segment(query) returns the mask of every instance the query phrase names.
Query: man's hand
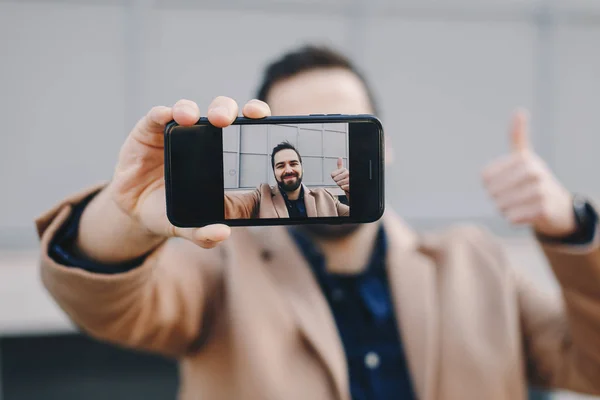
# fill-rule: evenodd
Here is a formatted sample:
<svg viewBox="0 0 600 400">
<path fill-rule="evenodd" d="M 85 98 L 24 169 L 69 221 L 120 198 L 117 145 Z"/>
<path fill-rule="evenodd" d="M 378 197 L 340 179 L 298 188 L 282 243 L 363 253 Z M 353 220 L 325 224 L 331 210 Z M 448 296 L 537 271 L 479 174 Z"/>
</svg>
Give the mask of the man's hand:
<svg viewBox="0 0 600 400">
<path fill-rule="evenodd" d="M 338 158 L 337 163 L 337 169 L 332 172 L 331 176 L 335 183 L 347 194 L 349 194 L 349 173 L 348 169 L 343 166 L 343 158 Z"/>
<path fill-rule="evenodd" d="M 183 126 L 194 125 L 200 117 L 200 111 L 196 103 L 188 100 L 180 100 L 172 107 L 154 107 L 141 119 L 130 133 L 122 147 L 112 181 L 103 192 L 85 209 L 77 245 L 86 254 L 91 254 L 95 259 L 105 261 L 118 261 L 150 249 L 166 238 L 175 236 L 185 238 L 204 248 L 211 248 L 230 236 L 230 228 L 225 225 L 213 225 L 195 229 L 174 227 L 169 221 L 166 215 L 166 206 L 164 180 L 164 145 L 163 141 L 165 125 L 172 120 Z M 219 127 L 226 127 L 232 123 L 238 115 L 238 106 L 233 99 L 221 96 L 214 99 L 208 109 L 207 116 L 212 125 Z M 253 99 L 244 106 L 242 113 L 248 118 L 262 118 L 271 114 L 267 103 Z"/>
<path fill-rule="evenodd" d="M 483 172 L 483 180 L 486 189 L 494 201 L 497 207 L 511 223 L 521 225 L 530 225 L 537 233 L 552 237 L 564 237 L 576 232 L 577 226 L 572 206 L 572 196 L 566 188 L 561 185 L 543 161 L 533 151 L 530 144 L 527 123 L 527 117 L 524 111 L 519 111 L 514 115 L 512 130 L 510 134 L 512 152 L 488 165 Z"/>
</svg>

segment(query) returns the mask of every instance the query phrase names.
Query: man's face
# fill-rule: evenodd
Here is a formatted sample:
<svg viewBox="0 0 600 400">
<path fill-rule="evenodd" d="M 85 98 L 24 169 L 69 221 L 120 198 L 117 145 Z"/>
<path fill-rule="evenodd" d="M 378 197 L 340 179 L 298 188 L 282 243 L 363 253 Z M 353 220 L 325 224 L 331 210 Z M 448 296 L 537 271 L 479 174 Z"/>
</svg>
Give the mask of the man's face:
<svg viewBox="0 0 600 400">
<path fill-rule="evenodd" d="M 269 91 L 267 100 L 273 115 L 289 115 L 330 114 L 336 113 L 347 114 L 355 114 L 374 113 L 369 98 L 362 81 L 352 72 L 342 68 L 319 68 L 304 72 L 278 82 Z"/>
<path fill-rule="evenodd" d="M 302 182 L 302 178 L 303 174 L 302 167 L 297 154 L 293 149 L 283 149 L 274 154 L 274 175 L 281 188 L 287 192 L 292 192 L 299 188 Z"/>
<path fill-rule="evenodd" d="M 296 115 L 319 114 L 357 114 L 374 113 L 366 90 L 361 80 L 353 73 L 347 70 L 338 68 L 321 68 L 301 73 L 276 83 L 269 92 L 267 102 L 270 106 L 273 115 Z M 306 225 L 301 228 L 316 236 L 326 239 L 334 239 L 343 237 L 355 231 L 360 225 Z"/>
</svg>

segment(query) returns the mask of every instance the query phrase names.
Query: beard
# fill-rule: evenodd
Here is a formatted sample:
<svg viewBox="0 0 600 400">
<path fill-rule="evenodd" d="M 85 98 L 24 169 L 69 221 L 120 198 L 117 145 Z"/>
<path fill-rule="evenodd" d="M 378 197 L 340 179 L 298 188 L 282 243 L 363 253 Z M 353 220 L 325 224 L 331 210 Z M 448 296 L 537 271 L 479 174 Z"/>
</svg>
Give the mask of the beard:
<svg viewBox="0 0 600 400">
<path fill-rule="evenodd" d="M 292 192 L 298 189 L 302 183 L 302 175 L 294 173 L 295 174 L 289 174 L 281 177 L 281 181 L 278 182 L 279 188 L 284 191 L 287 192 Z M 294 176 L 296 179 L 291 180 L 286 183 L 284 178 Z"/>
</svg>

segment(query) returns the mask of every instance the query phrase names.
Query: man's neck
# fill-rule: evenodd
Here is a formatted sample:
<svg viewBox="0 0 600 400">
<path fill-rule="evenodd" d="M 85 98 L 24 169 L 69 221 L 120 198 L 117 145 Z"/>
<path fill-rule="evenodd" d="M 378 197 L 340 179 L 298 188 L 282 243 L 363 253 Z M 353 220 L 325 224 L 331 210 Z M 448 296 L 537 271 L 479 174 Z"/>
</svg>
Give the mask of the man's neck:
<svg viewBox="0 0 600 400">
<path fill-rule="evenodd" d="M 315 239 L 316 243 L 324 254 L 326 261 L 326 268 L 328 272 L 336 274 L 345 274 L 347 275 L 358 274 L 365 270 L 373 250 L 379 227 L 379 223 L 370 223 L 362 226 L 344 238 L 327 240 L 325 239 Z"/>
<path fill-rule="evenodd" d="M 291 191 L 286 191 L 286 195 L 289 201 L 290 200 L 298 200 L 299 197 L 302 189 L 302 186 L 299 186 L 296 190 L 289 192 Z"/>
</svg>

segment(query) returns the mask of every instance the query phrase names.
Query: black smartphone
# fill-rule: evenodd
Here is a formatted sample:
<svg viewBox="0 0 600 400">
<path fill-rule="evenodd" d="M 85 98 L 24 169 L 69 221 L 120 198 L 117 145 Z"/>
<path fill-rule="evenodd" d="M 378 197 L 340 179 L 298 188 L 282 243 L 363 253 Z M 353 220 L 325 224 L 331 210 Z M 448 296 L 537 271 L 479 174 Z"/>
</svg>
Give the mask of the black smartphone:
<svg viewBox="0 0 600 400">
<path fill-rule="evenodd" d="M 382 216 L 384 209 L 384 140 L 382 123 L 373 115 L 318 115 L 304 116 L 278 116 L 253 119 L 239 117 L 227 128 L 216 128 L 204 117 L 192 126 L 180 126 L 173 121 L 166 126 L 164 134 L 166 202 L 168 220 L 174 225 L 180 227 L 199 227 L 220 222 L 232 226 L 362 223 L 373 222 Z"/>
</svg>

